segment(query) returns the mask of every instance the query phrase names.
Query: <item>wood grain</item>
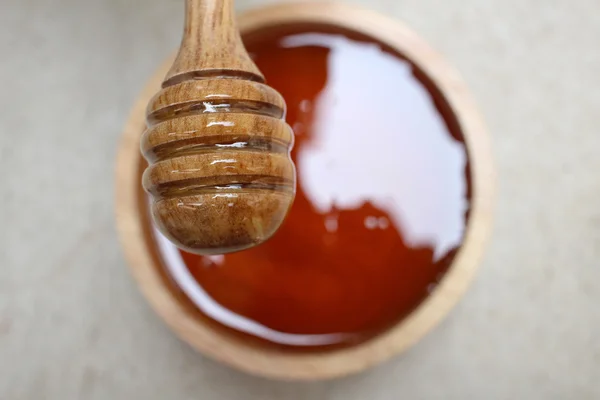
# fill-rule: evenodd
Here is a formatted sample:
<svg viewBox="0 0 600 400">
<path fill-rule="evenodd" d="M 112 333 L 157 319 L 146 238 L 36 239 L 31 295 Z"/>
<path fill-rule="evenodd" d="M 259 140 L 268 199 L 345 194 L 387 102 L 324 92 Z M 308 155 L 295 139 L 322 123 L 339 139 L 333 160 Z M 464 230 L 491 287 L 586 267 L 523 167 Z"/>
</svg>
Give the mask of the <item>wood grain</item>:
<svg viewBox="0 0 600 400">
<path fill-rule="evenodd" d="M 181 75 L 192 74 L 204 76 L 234 75 L 238 74 L 253 80 L 264 81 L 264 77 L 249 57 L 244 47 L 236 24 L 233 0 L 186 0 L 185 24 L 182 42 L 174 63 L 167 74 L 165 80 L 168 84 L 186 79 Z"/>
<path fill-rule="evenodd" d="M 465 139 L 470 160 L 473 187 L 471 211 L 464 242 L 447 273 L 433 294 L 410 315 L 385 333 L 365 343 L 333 352 L 315 353 L 297 353 L 279 352 L 251 346 L 234 338 L 220 334 L 188 313 L 177 300 L 159 273 L 160 263 L 153 254 L 155 245 L 144 228 L 143 216 L 138 203 L 139 168 L 140 160 L 138 144 L 144 125 L 144 106 L 158 89 L 166 68 L 160 70 L 140 96 L 124 129 L 117 166 L 117 222 L 121 239 L 132 272 L 146 298 L 155 310 L 177 335 L 204 354 L 231 366 L 256 375 L 285 380 L 315 380 L 337 377 L 361 371 L 389 359 L 413 345 L 442 320 L 463 295 L 471 281 L 480 262 L 491 229 L 494 188 L 494 177 L 488 133 L 467 88 L 457 73 L 419 37 L 401 23 L 366 10 L 336 3 L 303 3 L 276 5 L 255 10 L 242 16 L 239 21 L 242 33 L 249 33 L 258 29 L 292 23 L 323 23 L 358 31 L 386 43 L 416 63 L 438 87 L 447 100 L 458 120 Z"/>
<path fill-rule="evenodd" d="M 150 100 L 146 110 L 148 129 L 141 139 L 143 154 L 151 164 L 143 175 L 143 187 L 153 196 L 152 213 L 156 224 L 164 235 L 179 247 L 197 254 L 220 254 L 244 249 L 262 243 L 276 232 L 290 209 L 295 193 L 295 169 L 290 157 L 293 135 L 291 129 L 285 122 L 285 102 L 280 94 L 264 83 L 264 79 L 246 52 L 236 26 L 232 0 L 187 0 L 185 30 L 180 50 L 158 93 Z"/>
</svg>

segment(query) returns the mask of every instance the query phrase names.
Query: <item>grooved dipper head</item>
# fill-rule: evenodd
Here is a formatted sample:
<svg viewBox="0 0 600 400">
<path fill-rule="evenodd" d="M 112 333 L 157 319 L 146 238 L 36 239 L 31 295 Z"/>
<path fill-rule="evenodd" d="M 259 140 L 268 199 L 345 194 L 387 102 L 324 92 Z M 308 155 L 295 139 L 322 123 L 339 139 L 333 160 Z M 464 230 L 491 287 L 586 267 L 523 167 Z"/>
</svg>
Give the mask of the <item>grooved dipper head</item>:
<svg viewBox="0 0 600 400">
<path fill-rule="evenodd" d="M 291 128 L 284 122 L 285 102 L 276 91 L 263 83 L 238 77 L 222 77 L 185 80 L 165 87 L 150 102 L 147 112 L 148 128 L 141 139 L 142 152 L 150 164 L 143 175 L 143 187 L 153 196 L 152 215 L 161 232 L 180 248 L 198 254 L 217 254 L 241 250 L 259 244 L 273 235 L 283 221 L 294 199 L 295 187 L 295 170 L 290 157 L 293 135 Z"/>
</svg>

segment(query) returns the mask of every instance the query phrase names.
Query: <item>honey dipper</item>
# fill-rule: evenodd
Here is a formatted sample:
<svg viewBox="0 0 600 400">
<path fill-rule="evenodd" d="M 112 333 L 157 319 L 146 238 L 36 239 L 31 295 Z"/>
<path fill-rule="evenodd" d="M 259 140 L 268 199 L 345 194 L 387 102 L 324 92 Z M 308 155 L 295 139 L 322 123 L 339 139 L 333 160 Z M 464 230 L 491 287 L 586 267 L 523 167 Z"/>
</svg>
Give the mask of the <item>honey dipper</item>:
<svg viewBox="0 0 600 400">
<path fill-rule="evenodd" d="M 290 157 L 294 134 L 285 121 L 285 102 L 279 93 L 264 83 L 264 78 L 245 50 L 234 20 L 233 0 L 186 0 L 185 30 L 178 54 L 159 91 L 151 100 L 147 109 L 147 128 L 141 140 L 142 153 L 149 163 L 142 177 L 144 189 L 152 195 L 152 217 L 162 233 L 181 249 L 198 254 L 219 254 L 245 249 L 261 243 L 274 234 L 283 221 L 293 201 L 295 192 L 295 169 Z"/>
</svg>

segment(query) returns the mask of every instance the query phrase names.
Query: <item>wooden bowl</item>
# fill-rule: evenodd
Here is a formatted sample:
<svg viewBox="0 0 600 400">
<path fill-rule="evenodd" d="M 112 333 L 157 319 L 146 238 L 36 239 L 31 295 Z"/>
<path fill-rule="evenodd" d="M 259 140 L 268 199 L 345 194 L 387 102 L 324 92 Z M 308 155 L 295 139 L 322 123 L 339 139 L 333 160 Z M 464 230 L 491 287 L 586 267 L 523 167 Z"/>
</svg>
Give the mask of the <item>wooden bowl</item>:
<svg viewBox="0 0 600 400">
<path fill-rule="evenodd" d="M 371 12 L 346 5 L 333 3 L 274 4 L 242 15 L 238 21 L 242 34 L 265 28 L 284 24 L 307 23 L 327 24 L 360 32 L 388 45 L 419 66 L 445 97 L 460 125 L 469 154 L 472 187 L 471 210 L 464 241 L 451 266 L 437 288 L 417 309 L 391 329 L 368 341 L 353 347 L 321 352 L 285 352 L 252 345 L 238 337 L 223 334 L 212 325 L 202 321 L 185 309 L 169 287 L 160 269 L 161 260 L 150 230 L 144 204 L 145 199 L 140 188 L 140 179 L 143 163 L 139 148 L 140 137 L 145 127 L 145 108 L 151 96 L 157 92 L 171 60 L 158 70 L 139 97 L 124 129 L 116 167 L 116 215 L 119 234 L 131 271 L 147 300 L 157 313 L 176 334 L 201 353 L 241 370 L 266 377 L 290 380 L 313 380 L 337 377 L 361 371 L 400 353 L 416 342 L 441 321 L 464 293 L 471 280 L 480 261 L 491 228 L 494 178 L 487 131 L 465 85 L 451 67 L 420 38 L 401 23 Z"/>
</svg>

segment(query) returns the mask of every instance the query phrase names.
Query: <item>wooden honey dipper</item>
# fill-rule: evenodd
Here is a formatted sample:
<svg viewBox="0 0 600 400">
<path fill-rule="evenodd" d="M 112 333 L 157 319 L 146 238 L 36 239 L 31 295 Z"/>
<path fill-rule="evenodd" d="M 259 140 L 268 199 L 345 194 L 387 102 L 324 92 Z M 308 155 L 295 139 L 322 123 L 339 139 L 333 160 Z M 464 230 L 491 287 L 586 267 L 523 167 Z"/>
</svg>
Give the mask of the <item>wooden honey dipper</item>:
<svg viewBox="0 0 600 400">
<path fill-rule="evenodd" d="M 285 122 L 285 102 L 279 93 L 264 83 L 264 78 L 245 50 L 234 20 L 233 0 L 186 0 L 185 32 L 178 54 L 159 91 L 151 100 L 147 109 L 147 128 L 141 140 L 142 153 L 150 164 L 143 174 L 143 186 L 153 197 L 152 212 L 155 223 L 163 234 L 182 249 L 199 254 L 219 254 L 245 249 L 261 243 L 274 234 L 283 221 L 293 201 L 295 192 L 295 169 L 290 156 L 294 133 Z"/>
</svg>

